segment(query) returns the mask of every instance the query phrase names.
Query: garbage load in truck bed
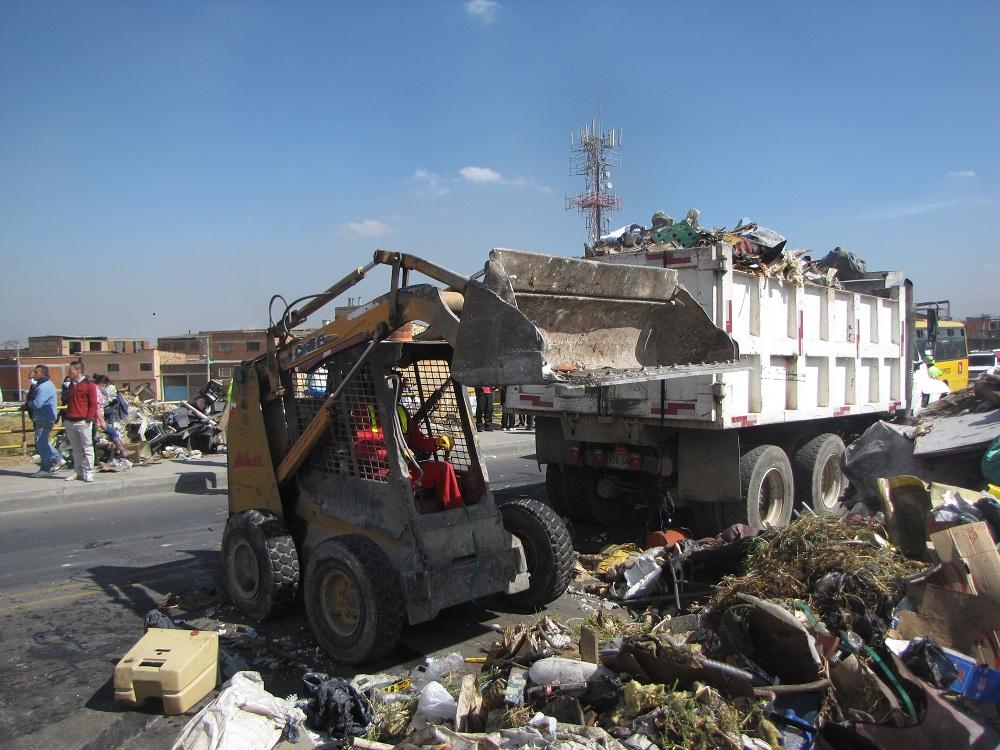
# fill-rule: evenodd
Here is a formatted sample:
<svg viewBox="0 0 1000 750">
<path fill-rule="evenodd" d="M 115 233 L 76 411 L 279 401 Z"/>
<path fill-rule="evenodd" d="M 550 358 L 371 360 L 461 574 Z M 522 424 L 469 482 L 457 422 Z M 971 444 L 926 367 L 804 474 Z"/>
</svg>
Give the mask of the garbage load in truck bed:
<svg viewBox="0 0 1000 750">
<path fill-rule="evenodd" d="M 736 271 L 733 245 L 722 241 L 685 247 L 676 243 L 611 253 L 598 258 L 611 269 L 638 265 L 666 269 L 675 274 L 685 300 L 693 300 L 719 332 L 737 343 L 741 368 L 660 378 L 654 370 L 635 380 L 597 388 L 571 382 L 545 386 L 521 385 L 507 389 L 507 406 L 536 415 L 538 461 L 547 464 L 549 493 L 554 505 L 573 518 L 611 523 L 627 520 L 649 506 L 688 507 L 707 514 L 718 525 L 726 521 L 746 521 L 754 526 L 787 524 L 795 499 L 807 501 L 819 512 L 835 512 L 843 484 L 839 463 L 844 438 L 909 407 L 911 298 L 909 283 L 900 274 L 862 271 L 828 286 L 804 282 L 802 276 L 756 272 L 742 261 Z M 699 348 L 686 338 L 683 347 L 692 352 Z"/>
</svg>

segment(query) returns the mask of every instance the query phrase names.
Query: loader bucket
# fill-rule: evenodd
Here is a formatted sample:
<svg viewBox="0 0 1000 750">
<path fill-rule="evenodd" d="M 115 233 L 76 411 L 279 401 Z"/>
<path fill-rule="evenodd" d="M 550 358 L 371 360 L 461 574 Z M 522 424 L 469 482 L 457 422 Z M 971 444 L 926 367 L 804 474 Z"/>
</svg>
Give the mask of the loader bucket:
<svg viewBox="0 0 1000 750">
<path fill-rule="evenodd" d="M 492 250 L 482 283 L 468 283 L 453 364 L 456 379 L 466 385 L 515 385 L 563 382 L 584 385 L 598 385 L 721 371 L 739 367 L 737 344 L 715 325 L 690 294 L 678 283 L 676 271 L 651 267 L 621 265 L 511 250 Z"/>
</svg>

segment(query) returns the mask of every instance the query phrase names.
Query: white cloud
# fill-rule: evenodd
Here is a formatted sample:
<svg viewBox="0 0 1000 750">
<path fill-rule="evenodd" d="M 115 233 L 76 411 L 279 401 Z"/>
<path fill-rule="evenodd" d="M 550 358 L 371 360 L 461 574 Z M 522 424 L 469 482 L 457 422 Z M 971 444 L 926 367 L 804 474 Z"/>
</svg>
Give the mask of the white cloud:
<svg viewBox="0 0 1000 750">
<path fill-rule="evenodd" d="M 477 183 L 500 183 L 504 182 L 502 174 L 496 170 L 486 167 L 469 166 L 458 171 L 466 181 Z"/>
<path fill-rule="evenodd" d="M 521 177 L 507 178 L 500 172 L 491 168 L 476 166 L 469 166 L 458 171 L 461 177 L 468 182 L 482 184 L 495 184 L 521 188 L 526 188 L 545 193 L 552 192 L 550 187 L 538 183 L 532 178 Z"/>
<path fill-rule="evenodd" d="M 978 196 L 961 199 L 955 199 L 932 202 L 912 203 L 887 206 L 861 215 L 857 218 L 864 220 L 890 220 L 910 218 L 952 208 L 969 208 L 986 206 L 992 202 L 991 198 L 983 196 Z"/>
<path fill-rule="evenodd" d="M 965 178 L 972 178 L 976 177 L 976 172 L 972 170 L 957 170 L 948 172 L 948 177 Z"/>
<path fill-rule="evenodd" d="M 373 219 L 364 219 L 358 222 L 348 222 L 343 226 L 346 231 L 359 237 L 380 237 L 388 235 L 396 232 L 393 228 L 383 222 Z"/>
<path fill-rule="evenodd" d="M 447 180 L 436 173 L 423 169 L 417 169 L 413 174 L 412 179 L 422 184 L 421 192 L 436 195 L 444 195 L 448 193 L 450 189 L 447 184 Z"/>
<path fill-rule="evenodd" d="M 495 0 L 468 0 L 464 5 L 466 13 L 477 20 L 485 26 L 491 25 L 496 19 L 497 14 L 501 7 L 500 3 Z"/>
</svg>

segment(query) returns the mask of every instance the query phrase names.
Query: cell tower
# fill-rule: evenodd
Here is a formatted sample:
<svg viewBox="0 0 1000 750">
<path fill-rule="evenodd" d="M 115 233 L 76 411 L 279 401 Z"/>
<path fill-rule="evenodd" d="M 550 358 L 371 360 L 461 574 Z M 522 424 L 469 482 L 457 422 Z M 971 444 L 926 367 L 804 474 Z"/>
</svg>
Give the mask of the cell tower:
<svg viewBox="0 0 1000 750">
<path fill-rule="evenodd" d="M 571 174 L 584 176 L 586 180 L 586 193 L 566 198 L 566 210 L 574 208 L 585 214 L 590 244 L 596 244 L 601 235 L 609 231 L 609 218 L 611 213 L 621 209 L 621 198 L 612 191 L 610 168 L 620 166 L 621 130 L 598 131 L 595 120 L 589 125 L 581 129 L 578 135 L 571 133 Z"/>
</svg>

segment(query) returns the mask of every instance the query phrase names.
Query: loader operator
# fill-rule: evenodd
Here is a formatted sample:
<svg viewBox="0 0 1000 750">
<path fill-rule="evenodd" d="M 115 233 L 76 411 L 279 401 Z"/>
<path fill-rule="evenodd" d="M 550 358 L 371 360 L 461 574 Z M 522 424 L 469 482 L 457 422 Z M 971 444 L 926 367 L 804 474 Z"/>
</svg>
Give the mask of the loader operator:
<svg viewBox="0 0 1000 750">
<path fill-rule="evenodd" d="M 406 444 L 402 446 L 410 471 L 410 478 L 415 488 L 433 489 L 446 510 L 462 507 L 464 503 L 455 469 L 450 462 L 432 459 L 417 461 L 415 453 L 433 453 L 438 450 L 450 451 L 454 445 L 453 439 L 447 435 L 431 436 L 425 435 L 401 403 L 396 403 L 397 418 Z M 377 406 L 368 403 L 365 429 L 356 435 L 356 452 L 358 456 L 384 463 L 387 454 L 384 435 L 378 421 Z"/>
</svg>

